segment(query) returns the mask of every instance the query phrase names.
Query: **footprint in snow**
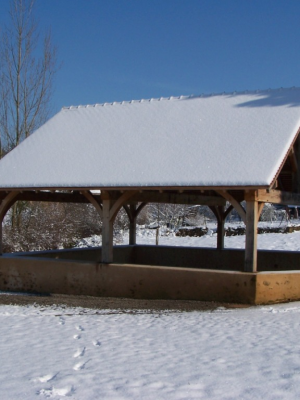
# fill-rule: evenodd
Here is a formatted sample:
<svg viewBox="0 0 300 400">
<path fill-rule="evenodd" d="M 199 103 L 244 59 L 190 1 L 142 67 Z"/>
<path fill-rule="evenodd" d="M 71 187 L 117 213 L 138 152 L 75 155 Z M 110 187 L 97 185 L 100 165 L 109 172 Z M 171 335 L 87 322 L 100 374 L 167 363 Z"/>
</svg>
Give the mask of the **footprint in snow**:
<svg viewBox="0 0 300 400">
<path fill-rule="evenodd" d="M 77 371 L 84 369 L 87 362 L 87 361 L 85 362 L 80 362 L 76 364 L 74 364 L 76 365 L 72 368 Z"/>
<path fill-rule="evenodd" d="M 74 335 L 73 338 L 76 339 L 80 339 L 81 337 L 81 335 Z"/>
<path fill-rule="evenodd" d="M 36 381 L 38 381 L 42 383 L 44 383 L 48 382 L 52 380 L 56 377 L 58 373 L 54 374 L 50 374 L 42 376 L 37 378 Z"/>
<path fill-rule="evenodd" d="M 65 322 L 64 318 L 60 317 L 59 319 L 59 323 L 60 325 L 64 325 L 65 323 Z"/>
<path fill-rule="evenodd" d="M 84 331 L 84 328 L 80 325 L 75 328 L 79 331 Z"/>
<path fill-rule="evenodd" d="M 78 349 L 73 356 L 75 358 L 82 357 L 85 353 L 85 348 L 86 350 L 85 346 L 83 349 Z"/>
<path fill-rule="evenodd" d="M 42 395 L 43 395 L 46 397 L 63 396 L 61 397 L 73 395 L 71 394 L 75 392 L 75 389 L 72 387 L 74 386 L 66 386 L 68 387 L 61 388 L 57 388 L 51 387 L 53 388 L 42 389 L 37 392 L 37 394 Z"/>
<path fill-rule="evenodd" d="M 93 342 L 92 342 L 94 346 L 100 346 L 101 344 L 102 343 L 98 340 L 93 340 Z"/>
</svg>

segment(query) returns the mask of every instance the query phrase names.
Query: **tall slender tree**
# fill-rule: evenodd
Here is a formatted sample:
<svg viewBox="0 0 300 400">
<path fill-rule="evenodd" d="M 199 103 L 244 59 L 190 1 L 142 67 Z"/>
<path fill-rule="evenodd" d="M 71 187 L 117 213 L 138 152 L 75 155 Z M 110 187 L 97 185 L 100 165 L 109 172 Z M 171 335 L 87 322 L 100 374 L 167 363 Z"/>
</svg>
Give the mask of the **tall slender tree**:
<svg viewBox="0 0 300 400">
<path fill-rule="evenodd" d="M 39 30 L 34 15 L 34 0 L 11 0 L 9 16 L 9 23 L 0 34 L 0 137 L 0 157 L 16 146 L 48 119 L 53 80 L 56 69 L 56 48 L 52 45 L 50 31 L 42 35 Z"/>
<path fill-rule="evenodd" d="M 46 121 L 49 115 L 53 80 L 56 69 L 56 48 L 52 45 L 50 31 L 42 35 L 34 16 L 34 8 L 35 0 L 10 0 L 9 22 L 0 33 L 0 159 Z M 23 202 L 16 202 L 10 213 L 11 226 L 19 229 L 22 213 L 27 209 L 27 204 Z"/>
</svg>

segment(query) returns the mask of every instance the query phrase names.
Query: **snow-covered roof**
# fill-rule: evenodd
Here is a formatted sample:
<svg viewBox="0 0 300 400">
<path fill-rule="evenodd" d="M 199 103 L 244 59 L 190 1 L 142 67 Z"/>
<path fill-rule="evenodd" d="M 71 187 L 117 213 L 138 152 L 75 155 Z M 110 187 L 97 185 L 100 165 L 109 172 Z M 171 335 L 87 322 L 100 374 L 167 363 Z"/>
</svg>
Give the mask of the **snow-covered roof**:
<svg viewBox="0 0 300 400">
<path fill-rule="evenodd" d="M 69 188 L 184 187 L 222 187 L 269 186 L 274 178 L 297 134 L 300 124 L 300 88 L 224 94 L 166 98 L 117 103 L 64 108 L 0 161 L 0 188 Z"/>
</svg>

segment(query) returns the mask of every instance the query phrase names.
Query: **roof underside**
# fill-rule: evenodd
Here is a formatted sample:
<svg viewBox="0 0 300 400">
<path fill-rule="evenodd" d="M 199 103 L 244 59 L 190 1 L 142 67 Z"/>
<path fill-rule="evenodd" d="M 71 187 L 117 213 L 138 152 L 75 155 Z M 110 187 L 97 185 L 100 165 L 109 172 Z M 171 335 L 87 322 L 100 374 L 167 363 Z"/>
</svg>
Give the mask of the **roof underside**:
<svg viewBox="0 0 300 400">
<path fill-rule="evenodd" d="M 265 187 L 271 184 L 297 134 L 300 124 L 300 88 L 208 96 L 147 100 L 90 106 L 66 108 L 61 111 L 0 161 L 0 188 L 69 188 L 192 187 Z"/>
</svg>

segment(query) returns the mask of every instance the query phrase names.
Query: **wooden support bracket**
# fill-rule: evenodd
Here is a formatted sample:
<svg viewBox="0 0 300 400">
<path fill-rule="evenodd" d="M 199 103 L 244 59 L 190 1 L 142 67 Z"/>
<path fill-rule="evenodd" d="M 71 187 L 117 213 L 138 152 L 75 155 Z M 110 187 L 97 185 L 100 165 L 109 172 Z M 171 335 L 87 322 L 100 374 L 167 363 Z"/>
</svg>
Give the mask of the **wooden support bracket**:
<svg viewBox="0 0 300 400">
<path fill-rule="evenodd" d="M 96 209 L 102 218 L 103 214 L 103 209 L 102 204 L 100 204 L 97 200 L 92 194 L 90 191 L 81 191 L 82 195 L 92 204 L 93 204 Z"/>
<path fill-rule="evenodd" d="M 113 221 L 121 207 L 132 197 L 138 192 L 136 191 L 126 191 L 115 201 L 110 210 L 110 219 Z"/>
<path fill-rule="evenodd" d="M 19 191 L 11 191 L 13 192 L 9 192 L 9 193 L 2 201 L 0 205 L 0 220 L 2 224 L 2 222 L 4 217 L 7 212 L 12 205 L 17 201 L 17 197 L 19 193 Z"/>
<path fill-rule="evenodd" d="M 10 208 L 16 201 L 19 193 L 18 191 L 12 191 L 11 193 L 10 191 L 2 201 L 0 205 L 0 254 L 1 256 L 3 251 L 2 234 L 2 223 L 5 216 L 7 212 Z"/>
<path fill-rule="evenodd" d="M 246 212 L 242 206 L 231 194 L 226 191 L 216 190 L 216 192 L 230 202 L 231 204 L 236 210 L 240 216 L 243 222 L 246 224 Z"/>
</svg>

